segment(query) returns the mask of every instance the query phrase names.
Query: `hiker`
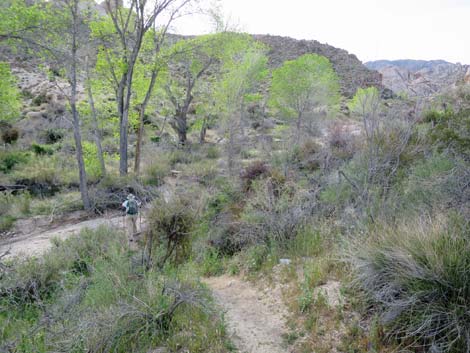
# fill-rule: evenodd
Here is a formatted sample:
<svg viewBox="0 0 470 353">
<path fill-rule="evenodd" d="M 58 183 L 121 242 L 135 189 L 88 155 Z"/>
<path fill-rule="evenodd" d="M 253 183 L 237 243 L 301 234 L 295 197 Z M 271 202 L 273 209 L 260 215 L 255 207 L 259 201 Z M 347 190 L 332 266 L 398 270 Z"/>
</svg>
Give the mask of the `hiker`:
<svg viewBox="0 0 470 353">
<path fill-rule="evenodd" d="M 126 221 L 128 232 L 128 236 L 129 242 L 133 242 L 135 236 L 137 232 L 137 221 L 140 203 L 133 194 L 129 194 L 124 202 L 123 201 L 122 207 L 125 208 L 126 216 Z"/>
</svg>

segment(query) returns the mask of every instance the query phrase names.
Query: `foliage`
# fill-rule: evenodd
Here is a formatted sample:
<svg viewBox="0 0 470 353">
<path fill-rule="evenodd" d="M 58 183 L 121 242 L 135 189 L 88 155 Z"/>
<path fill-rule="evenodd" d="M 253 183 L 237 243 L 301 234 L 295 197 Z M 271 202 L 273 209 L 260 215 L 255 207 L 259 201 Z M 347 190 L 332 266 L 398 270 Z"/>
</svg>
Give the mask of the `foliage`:
<svg viewBox="0 0 470 353">
<path fill-rule="evenodd" d="M 194 226 L 196 214 L 193 203 L 188 198 L 175 196 L 169 203 L 162 199 L 158 199 L 154 201 L 147 219 L 149 226 L 146 236 L 145 246 L 147 253 L 147 266 L 155 265 L 161 268 L 168 262 L 175 264 L 179 264 L 186 260 L 190 253 L 190 236 Z M 160 249 L 162 253 L 160 257 L 158 253 Z"/>
<path fill-rule="evenodd" d="M 14 78 L 10 70 L 9 64 L 4 62 L 0 62 L 0 120 L 10 120 L 18 118 L 20 114 L 21 103 L 18 89 Z M 1 27 L 0 30 L 1 33 Z"/>
<path fill-rule="evenodd" d="M 102 177 L 102 172 L 100 163 L 98 157 L 98 152 L 96 144 L 89 141 L 83 141 L 82 145 L 83 149 L 83 156 L 85 164 L 85 168 L 90 181 L 95 181 Z"/>
<path fill-rule="evenodd" d="M 272 82 L 270 92 L 270 103 L 272 107 L 280 111 L 283 117 L 297 119 L 298 130 L 303 118 L 311 119 L 315 114 L 315 109 L 322 108 L 326 108 L 325 111 L 330 112 L 336 108 L 340 99 L 338 78 L 331 64 L 327 58 L 316 54 L 306 54 L 294 60 L 284 62 L 282 66 L 274 70 L 272 74 Z"/>
<path fill-rule="evenodd" d="M 188 274 L 180 273 L 172 270 L 144 272 L 136 257 L 128 251 L 124 234 L 102 227 L 94 231 L 86 230 L 64 241 L 55 241 L 55 247 L 42 258 L 10 263 L 4 267 L 0 287 L 0 304 L 4 310 L 0 313 L 1 337 L 0 349 L 22 352 L 79 351 L 110 352 L 146 352 L 157 347 L 183 347 L 193 352 L 204 352 L 208 350 L 219 352 L 228 352 L 225 337 L 225 329 L 221 320 L 210 308 L 211 302 L 204 288 Z M 191 339 L 185 338 L 189 332 Z"/>
<path fill-rule="evenodd" d="M 353 114 L 357 115 L 361 118 L 366 118 L 372 115 L 376 115 L 381 107 L 380 97 L 380 93 L 376 87 L 369 87 L 367 88 L 359 88 L 354 96 L 348 104 L 348 108 Z"/>
<path fill-rule="evenodd" d="M 354 241 L 350 260 L 355 270 L 356 282 L 372 302 L 375 310 L 379 311 L 381 322 L 385 327 L 388 338 L 398 338 L 403 345 L 419 345 L 428 351 L 453 352 L 462 352 L 470 349 L 470 319 L 468 315 L 470 307 L 468 285 L 470 270 L 470 248 L 468 223 L 457 217 L 450 217 L 447 221 L 438 216 L 431 220 L 422 220 L 417 224 L 415 220 L 411 228 L 408 224 L 396 227 L 378 227 L 370 232 L 367 243 L 360 239 Z"/>
<path fill-rule="evenodd" d="M 269 169 L 265 162 L 261 161 L 254 161 L 243 170 L 240 175 L 240 179 L 242 180 L 244 190 L 247 191 L 250 189 L 253 182 L 258 179 L 268 176 L 269 172 Z"/>
<path fill-rule="evenodd" d="M 4 143 L 12 145 L 10 144 L 12 144 L 18 140 L 19 136 L 19 130 L 15 128 L 9 127 L 5 127 L 5 130 L 3 131 L 1 136 Z"/>
<path fill-rule="evenodd" d="M 29 158 L 29 154 L 27 152 L 17 151 L 0 151 L 0 171 L 3 173 L 7 173 L 11 172 L 14 167 L 19 164 L 27 162 Z"/>
<path fill-rule="evenodd" d="M 143 182 L 148 185 L 161 186 L 164 182 L 164 178 L 170 174 L 171 168 L 170 158 L 165 154 L 159 154 L 145 165 L 143 175 Z"/>
<path fill-rule="evenodd" d="M 425 116 L 425 121 L 431 123 L 432 127 L 430 128 L 429 135 L 432 143 L 436 144 L 439 150 L 449 149 L 457 153 L 462 155 L 465 159 L 470 160 L 470 109 L 462 110 L 455 112 L 449 109 L 443 112 L 433 111 L 428 112 Z"/>
<path fill-rule="evenodd" d="M 31 146 L 32 151 L 38 156 L 43 155 L 51 155 L 55 152 L 54 151 L 53 147 L 45 145 L 42 145 L 37 143 L 33 143 Z"/>
</svg>

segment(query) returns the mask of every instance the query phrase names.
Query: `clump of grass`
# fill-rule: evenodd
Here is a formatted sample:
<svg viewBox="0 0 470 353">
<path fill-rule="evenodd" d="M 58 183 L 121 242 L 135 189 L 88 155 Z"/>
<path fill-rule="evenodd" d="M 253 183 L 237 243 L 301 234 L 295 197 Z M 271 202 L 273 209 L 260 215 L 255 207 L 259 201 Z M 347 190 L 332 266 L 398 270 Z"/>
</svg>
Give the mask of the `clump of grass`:
<svg viewBox="0 0 470 353">
<path fill-rule="evenodd" d="M 373 303 L 388 338 L 396 338 L 404 345 L 419 345 L 432 352 L 465 352 L 470 350 L 470 274 L 470 229 L 468 224 L 461 219 L 453 217 L 446 221 L 437 216 L 435 219 L 417 222 L 412 225 L 406 224 L 402 226 L 377 228 L 369 234 L 367 244 L 363 239 L 355 241 L 349 259 L 355 270 L 355 281 Z"/>
<path fill-rule="evenodd" d="M 171 169 L 171 165 L 170 160 L 167 155 L 162 154 L 156 158 L 148 162 L 144 169 L 143 178 L 143 182 L 147 185 L 161 186 L 164 182 L 164 178 L 170 174 Z"/>
</svg>

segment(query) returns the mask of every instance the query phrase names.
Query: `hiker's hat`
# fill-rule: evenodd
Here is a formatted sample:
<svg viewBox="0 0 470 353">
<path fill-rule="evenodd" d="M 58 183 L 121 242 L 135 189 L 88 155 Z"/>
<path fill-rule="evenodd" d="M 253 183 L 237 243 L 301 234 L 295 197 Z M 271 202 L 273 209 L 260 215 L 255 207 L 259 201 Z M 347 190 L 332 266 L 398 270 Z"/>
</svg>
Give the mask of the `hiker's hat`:
<svg viewBox="0 0 470 353">
<path fill-rule="evenodd" d="M 129 194 L 127 197 L 128 200 L 135 199 L 135 196 L 133 194 Z"/>
</svg>

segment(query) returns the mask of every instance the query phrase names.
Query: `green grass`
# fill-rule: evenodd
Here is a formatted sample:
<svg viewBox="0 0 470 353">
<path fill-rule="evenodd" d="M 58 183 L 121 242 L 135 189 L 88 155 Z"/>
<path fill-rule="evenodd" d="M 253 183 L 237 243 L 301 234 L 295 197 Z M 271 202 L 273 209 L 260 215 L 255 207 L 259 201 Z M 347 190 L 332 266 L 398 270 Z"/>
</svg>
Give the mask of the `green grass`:
<svg viewBox="0 0 470 353">
<path fill-rule="evenodd" d="M 125 235 L 108 228 L 101 228 L 95 231 L 85 231 L 64 241 L 56 241 L 54 247 L 41 258 L 34 258 L 24 261 L 18 259 L 10 261 L 0 283 L 0 350 L 8 349 L 17 352 L 49 352 L 53 351 L 72 352 L 147 352 L 158 347 L 166 347 L 172 351 L 181 349 L 193 352 L 228 352 L 232 348 L 226 337 L 224 322 L 212 308 L 212 300 L 205 287 L 198 281 L 195 269 L 188 263 L 180 268 L 169 266 L 162 270 L 147 270 L 142 266 L 140 254 L 128 250 Z"/>
</svg>

